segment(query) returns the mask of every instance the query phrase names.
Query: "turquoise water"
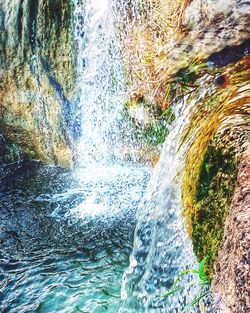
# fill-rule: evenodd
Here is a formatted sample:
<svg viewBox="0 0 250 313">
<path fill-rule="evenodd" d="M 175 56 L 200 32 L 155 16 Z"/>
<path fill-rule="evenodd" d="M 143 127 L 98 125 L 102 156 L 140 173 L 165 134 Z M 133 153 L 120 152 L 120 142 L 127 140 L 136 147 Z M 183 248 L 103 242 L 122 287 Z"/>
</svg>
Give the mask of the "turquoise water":
<svg viewBox="0 0 250 313">
<path fill-rule="evenodd" d="M 128 263 L 129 255 L 131 251 L 135 224 L 135 211 L 148 179 L 149 173 L 147 169 L 138 167 L 129 168 L 121 167 L 116 173 L 114 168 L 104 171 L 96 170 L 103 175 L 92 175 L 91 181 L 86 172 L 80 181 L 79 176 L 56 167 L 45 166 L 40 163 L 28 161 L 4 167 L 0 171 L 1 186 L 0 201 L 1 212 L 0 219 L 0 312 L 6 313 L 43 312 L 62 312 L 66 313 L 81 312 L 117 312 L 121 304 L 120 295 L 122 275 Z M 103 208 L 95 214 L 90 211 L 91 205 Z"/>
</svg>

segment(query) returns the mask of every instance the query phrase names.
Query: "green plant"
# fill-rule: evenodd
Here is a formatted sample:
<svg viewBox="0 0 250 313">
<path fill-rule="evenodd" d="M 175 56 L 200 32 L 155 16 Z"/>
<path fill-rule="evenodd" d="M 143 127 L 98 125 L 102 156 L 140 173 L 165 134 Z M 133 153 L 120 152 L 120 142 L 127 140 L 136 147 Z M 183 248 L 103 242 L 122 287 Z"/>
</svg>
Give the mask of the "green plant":
<svg viewBox="0 0 250 313">
<path fill-rule="evenodd" d="M 172 124 L 176 118 L 175 114 L 172 108 L 170 106 L 167 110 L 162 113 L 161 118 L 163 118 L 166 122 L 168 125 L 172 125 Z"/>
<path fill-rule="evenodd" d="M 164 294 L 161 298 L 164 298 L 183 290 L 188 287 L 200 287 L 200 289 L 198 293 L 195 297 L 193 301 L 184 307 L 184 309 L 180 312 L 186 312 L 199 303 L 199 301 L 209 293 L 207 289 L 208 286 L 210 286 L 210 280 L 208 276 L 206 275 L 205 271 L 205 267 L 208 257 L 205 257 L 199 264 L 198 270 L 192 269 L 185 270 L 180 273 L 176 278 L 173 285 L 168 293 Z M 199 277 L 198 278 L 198 282 L 196 281 L 189 284 L 185 284 L 184 286 L 180 285 L 180 281 L 182 277 L 187 274 L 194 274 Z"/>
<path fill-rule="evenodd" d="M 163 144 L 168 133 L 168 131 L 166 127 L 159 122 L 161 121 L 156 121 L 144 129 L 144 137 L 145 137 L 148 144 L 151 145 L 155 146 Z"/>
</svg>

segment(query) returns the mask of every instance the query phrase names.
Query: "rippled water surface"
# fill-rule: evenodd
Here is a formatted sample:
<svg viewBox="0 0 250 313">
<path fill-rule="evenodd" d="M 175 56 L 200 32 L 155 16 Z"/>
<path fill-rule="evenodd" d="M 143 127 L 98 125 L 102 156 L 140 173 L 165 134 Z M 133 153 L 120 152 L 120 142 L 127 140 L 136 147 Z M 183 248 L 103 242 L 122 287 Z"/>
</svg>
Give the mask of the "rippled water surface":
<svg viewBox="0 0 250 313">
<path fill-rule="evenodd" d="M 31 312 L 117 312 L 120 305 L 120 288 L 122 274 L 128 263 L 128 258 L 131 251 L 135 221 L 134 214 L 148 178 L 148 169 L 138 167 L 128 168 L 126 166 L 99 168 L 88 170 L 84 169 L 76 174 L 67 172 L 59 168 L 46 166 L 36 162 L 24 162 L 20 164 L 13 164 L 0 170 L 1 185 L 0 202 L 1 211 L 0 220 L 0 311 L 12 313 Z"/>
</svg>

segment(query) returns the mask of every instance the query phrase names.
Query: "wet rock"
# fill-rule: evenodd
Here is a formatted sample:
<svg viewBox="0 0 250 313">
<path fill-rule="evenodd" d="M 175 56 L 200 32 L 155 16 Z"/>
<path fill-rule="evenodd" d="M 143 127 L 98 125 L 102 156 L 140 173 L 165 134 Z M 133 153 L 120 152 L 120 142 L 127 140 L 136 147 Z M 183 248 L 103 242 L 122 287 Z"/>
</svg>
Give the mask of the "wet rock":
<svg viewBox="0 0 250 313">
<path fill-rule="evenodd" d="M 230 210 L 237 174 L 239 161 L 239 157 L 246 148 L 246 144 L 250 141 L 249 114 L 249 91 L 248 84 L 249 70 L 241 71 L 241 74 L 229 68 L 225 71 L 225 67 L 222 74 L 207 76 L 207 80 L 208 86 L 204 84 L 200 85 L 197 80 L 194 84 L 198 86 L 191 96 L 189 101 L 196 99 L 199 94 L 199 90 L 209 90 L 207 96 L 202 98 L 201 105 L 197 106 L 190 120 L 190 124 L 185 133 L 184 138 L 190 138 L 198 129 L 198 133 L 194 142 L 191 146 L 187 154 L 185 170 L 183 181 L 182 192 L 184 215 L 186 219 L 189 233 L 193 243 L 194 251 L 199 261 L 208 256 L 206 270 L 212 279 L 214 271 L 214 263 L 216 262 L 218 250 L 223 237 L 225 220 Z M 219 84 L 224 84 L 223 75 L 231 75 L 226 87 L 222 88 Z M 214 84 L 216 76 L 218 78 L 217 85 Z M 237 64 L 233 67 L 236 68 Z"/>
<path fill-rule="evenodd" d="M 68 167 L 72 162 L 72 143 L 74 142 L 76 98 L 75 81 L 75 62 L 73 32 L 73 6 L 71 1 L 59 0 L 45 0 L 39 1 L 23 0 L 13 1 L 8 0 L 0 2 L 0 61 L 1 65 L 0 72 L 0 132 L 8 142 L 20 148 L 28 157 L 42 160 L 49 163 L 56 163 Z"/>
<path fill-rule="evenodd" d="M 25 158 L 25 156 L 20 148 L 14 144 L 9 142 L 1 135 L 0 136 L 0 164 L 2 163 L 7 164 L 15 162 L 21 159 L 21 158 Z"/>
</svg>

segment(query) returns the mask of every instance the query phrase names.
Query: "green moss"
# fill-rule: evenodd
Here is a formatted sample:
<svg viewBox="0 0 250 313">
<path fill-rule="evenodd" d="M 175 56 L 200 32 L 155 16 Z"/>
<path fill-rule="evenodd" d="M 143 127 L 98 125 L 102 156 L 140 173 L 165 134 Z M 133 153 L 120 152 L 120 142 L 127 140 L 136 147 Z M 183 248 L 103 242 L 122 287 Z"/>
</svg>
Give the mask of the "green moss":
<svg viewBox="0 0 250 313">
<path fill-rule="evenodd" d="M 191 71 L 187 68 L 186 68 L 179 70 L 175 75 L 175 80 L 183 83 L 184 84 L 192 84 L 196 81 L 197 77 L 196 73 L 194 71 L 190 72 Z"/>
<path fill-rule="evenodd" d="M 22 154 L 20 149 L 14 144 L 8 144 L 10 145 L 6 145 L 5 150 L 5 154 L 3 156 L 3 163 L 7 163 L 6 164 L 14 162 L 20 160 Z"/>
<path fill-rule="evenodd" d="M 235 185 L 237 173 L 236 172 L 237 167 L 235 151 L 221 147 L 214 140 L 208 147 L 201 166 L 199 179 L 197 184 L 194 205 L 194 209 L 192 215 L 192 239 L 195 253 L 200 261 L 204 256 L 208 256 L 207 265 L 207 273 L 212 277 L 214 263 L 216 258 L 219 246 L 222 239 L 225 219 L 228 213 L 231 203 Z"/>
<path fill-rule="evenodd" d="M 8 141 L 0 134 L 0 164 L 4 163 L 5 164 L 13 163 L 14 162 L 19 161 L 22 157 L 23 159 L 24 155 L 21 149 L 15 144 Z"/>
<path fill-rule="evenodd" d="M 168 132 L 167 128 L 158 121 L 155 121 L 154 123 L 144 129 L 144 135 L 148 144 L 156 146 L 164 143 L 166 137 Z"/>
<path fill-rule="evenodd" d="M 122 119 L 126 120 L 134 130 L 133 133 L 138 139 L 143 141 L 152 146 L 157 146 L 163 144 L 168 133 L 168 129 L 167 126 L 171 124 L 175 119 L 175 115 L 171 107 L 162 113 L 161 109 L 153 106 L 153 104 L 141 98 L 137 100 L 131 100 L 127 102 L 123 111 Z M 145 111 L 145 121 L 139 121 L 135 118 L 131 112 L 131 108 L 138 109 L 143 108 Z"/>
</svg>

